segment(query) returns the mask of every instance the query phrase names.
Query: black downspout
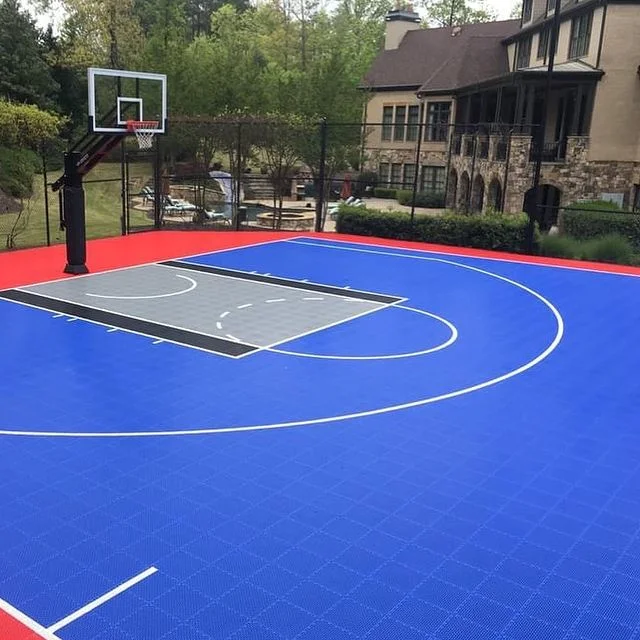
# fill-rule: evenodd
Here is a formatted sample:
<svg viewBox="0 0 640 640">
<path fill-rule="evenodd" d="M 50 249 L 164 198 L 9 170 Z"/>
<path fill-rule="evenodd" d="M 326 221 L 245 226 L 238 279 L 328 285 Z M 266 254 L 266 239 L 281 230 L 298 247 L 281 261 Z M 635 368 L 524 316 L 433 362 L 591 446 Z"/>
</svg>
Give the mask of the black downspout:
<svg viewBox="0 0 640 640">
<path fill-rule="evenodd" d="M 607 14 L 608 5 L 607 0 L 604 0 L 603 12 L 601 24 L 600 35 L 598 47 L 597 56 L 595 67 L 598 68 L 600 67 L 601 56 L 602 52 L 604 37 L 604 33 Z"/>
</svg>

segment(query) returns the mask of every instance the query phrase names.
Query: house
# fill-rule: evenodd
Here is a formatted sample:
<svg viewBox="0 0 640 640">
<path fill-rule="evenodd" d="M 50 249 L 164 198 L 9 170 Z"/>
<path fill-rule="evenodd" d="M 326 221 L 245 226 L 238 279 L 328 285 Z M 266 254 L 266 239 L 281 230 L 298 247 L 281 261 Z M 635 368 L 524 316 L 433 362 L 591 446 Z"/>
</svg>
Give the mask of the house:
<svg viewBox="0 0 640 640">
<path fill-rule="evenodd" d="M 522 211 L 525 197 L 533 182 L 536 158 L 540 150 L 547 225 L 553 223 L 558 207 L 583 199 L 609 198 L 627 205 L 640 205 L 640 0 L 523 0 L 522 19 L 431 29 L 421 29 L 420 18 L 410 7 L 389 12 L 386 17 L 385 45 L 363 80 L 361 89 L 367 92 L 365 147 L 368 166 L 378 171 L 381 184 L 412 189 L 415 180 L 419 190 L 445 192 L 447 206 L 460 210 L 484 211 L 489 207 L 510 212 Z M 562 2 L 559 28 L 542 149 L 537 143 L 544 112 L 550 36 L 556 1 Z"/>
</svg>

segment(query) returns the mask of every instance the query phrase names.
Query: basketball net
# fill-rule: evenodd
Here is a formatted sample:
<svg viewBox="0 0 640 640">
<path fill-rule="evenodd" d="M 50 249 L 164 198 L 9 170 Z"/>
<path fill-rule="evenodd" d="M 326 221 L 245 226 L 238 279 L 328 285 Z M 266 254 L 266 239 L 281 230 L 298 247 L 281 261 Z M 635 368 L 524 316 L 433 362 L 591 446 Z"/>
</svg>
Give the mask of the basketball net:
<svg viewBox="0 0 640 640">
<path fill-rule="evenodd" d="M 158 125 L 158 121 L 127 121 L 127 129 L 135 134 L 140 149 L 151 149 L 153 144 L 153 139 Z"/>
</svg>

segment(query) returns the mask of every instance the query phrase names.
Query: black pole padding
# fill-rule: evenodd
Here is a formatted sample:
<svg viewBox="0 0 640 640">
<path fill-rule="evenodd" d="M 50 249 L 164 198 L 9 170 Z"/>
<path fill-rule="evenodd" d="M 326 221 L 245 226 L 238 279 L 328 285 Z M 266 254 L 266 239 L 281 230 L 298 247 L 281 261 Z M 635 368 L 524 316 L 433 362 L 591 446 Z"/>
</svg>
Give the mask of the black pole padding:
<svg viewBox="0 0 640 640">
<path fill-rule="evenodd" d="M 84 191 L 82 185 L 82 175 L 78 172 L 77 168 L 81 155 L 77 152 L 70 152 L 65 154 L 65 178 L 63 204 L 63 211 L 66 234 L 67 264 L 64 269 L 64 273 L 75 274 L 84 274 L 89 272 L 86 264 L 86 240 L 85 217 L 85 206 Z"/>
</svg>

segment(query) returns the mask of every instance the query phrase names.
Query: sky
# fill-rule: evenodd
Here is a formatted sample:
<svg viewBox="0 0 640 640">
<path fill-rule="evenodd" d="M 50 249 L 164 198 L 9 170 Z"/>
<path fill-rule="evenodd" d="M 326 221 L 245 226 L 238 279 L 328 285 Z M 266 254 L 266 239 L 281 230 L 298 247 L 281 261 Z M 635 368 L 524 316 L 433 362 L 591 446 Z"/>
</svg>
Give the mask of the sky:
<svg viewBox="0 0 640 640">
<path fill-rule="evenodd" d="M 43 12 L 41 8 L 36 8 L 31 0 L 23 0 L 22 4 L 28 8 L 35 19 L 39 27 L 43 28 L 47 27 L 49 23 L 53 22 L 55 27 L 59 25 L 60 12 L 53 11 L 47 12 Z M 517 0 L 485 0 L 486 6 L 494 9 L 497 14 L 499 19 L 508 19 L 514 5 L 516 4 Z M 55 1 L 51 4 L 55 7 Z M 418 5 L 421 3 L 417 2 L 414 4 Z"/>
</svg>

